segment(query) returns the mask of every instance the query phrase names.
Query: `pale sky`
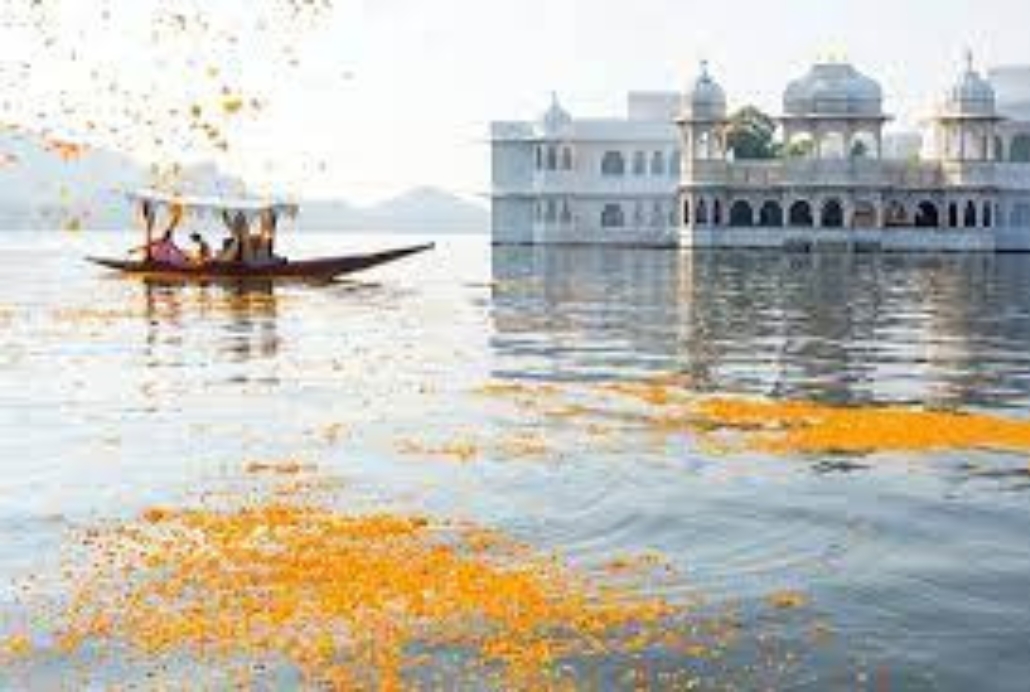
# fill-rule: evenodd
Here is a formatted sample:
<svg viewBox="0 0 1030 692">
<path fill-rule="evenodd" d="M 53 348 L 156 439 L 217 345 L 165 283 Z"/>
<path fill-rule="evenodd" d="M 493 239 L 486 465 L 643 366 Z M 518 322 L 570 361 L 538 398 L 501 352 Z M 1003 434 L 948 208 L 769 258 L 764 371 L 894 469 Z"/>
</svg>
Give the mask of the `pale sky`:
<svg viewBox="0 0 1030 692">
<path fill-rule="evenodd" d="M 66 117 L 71 134 L 80 132 L 83 111 L 92 107 L 91 119 L 104 119 L 125 99 L 137 101 L 131 121 L 157 132 L 167 113 L 146 126 L 140 113 L 155 104 L 202 102 L 212 96 L 189 71 L 202 68 L 186 56 L 202 53 L 234 93 L 261 98 L 261 111 L 224 118 L 229 150 L 192 149 L 189 138 L 179 140 L 183 156 L 211 156 L 260 188 L 365 201 L 418 185 L 432 185 L 468 195 L 487 191 L 489 171 L 485 133 L 489 120 L 534 118 L 546 105 L 553 89 L 573 115 L 598 116 L 623 112 L 625 92 L 632 89 L 683 89 L 703 56 L 735 105 L 752 102 L 776 112 L 784 84 L 821 56 L 844 56 L 885 86 L 889 110 L 909 122 L 926 113 L 941 90 L 955 78 L 965 48 L 972 48 L 979 66 L 1030 62 L 1030 0 L 741 0 L 706 3 L 684 0 L 334 0 L 331 7 L 295 22 L 274 14 L 249 21 L 281 0 L 47 0 L 62 45 L 73 48 L 74 65 L 19 24 L 26 0 L 3 0 L 5 36 L 0 36 L 0 60 L 9 73 L 18 60 L 29 60 L 25 81 L 7 92 L 30 90 L 51 124 Z M 238 31 L 240 40 L 213 40 L 210 27 L 189 40 L 151 36 L 158 6 L 165 23 L 177 7 L 211 15 L 211 25 Z M 129 85 L 130 97 L 89 88 L 86 71 L 98 65 L 115 80 Z M 20 97 L 4 106 L 7 122 L 38 118 Z M 45 94 L 75 90 L 74 107 L 52 103 Z M 169 144 L 159 156 L 134 143 L 142 157 L 168 156 Z"/>
</svg>

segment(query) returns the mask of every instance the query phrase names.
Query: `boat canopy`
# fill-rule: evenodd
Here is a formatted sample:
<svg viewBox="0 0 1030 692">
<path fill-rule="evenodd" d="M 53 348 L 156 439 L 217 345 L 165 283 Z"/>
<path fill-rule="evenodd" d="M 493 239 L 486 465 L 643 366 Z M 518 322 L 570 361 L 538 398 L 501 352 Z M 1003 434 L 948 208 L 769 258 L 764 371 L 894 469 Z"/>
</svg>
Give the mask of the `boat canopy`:
<svg viewBox="0 0 1030 692">
<path fill-rule="evenodd" d="M 181 213 L 187 212 L 200 216 L 222 216 L 223 212 L 233 215 L 241 213 L 248 217 L 256 216 L 266 212 L 293 217 L 299 213 L 298 204 L 280 200 L 256 198 L 227 198 L 184 195 L 151 189 L 142 189 L 126 193 L 128 198 L 136 203 L 143 204 L 148 203 L 154 208 L 165 208 Z"/>
</svg>

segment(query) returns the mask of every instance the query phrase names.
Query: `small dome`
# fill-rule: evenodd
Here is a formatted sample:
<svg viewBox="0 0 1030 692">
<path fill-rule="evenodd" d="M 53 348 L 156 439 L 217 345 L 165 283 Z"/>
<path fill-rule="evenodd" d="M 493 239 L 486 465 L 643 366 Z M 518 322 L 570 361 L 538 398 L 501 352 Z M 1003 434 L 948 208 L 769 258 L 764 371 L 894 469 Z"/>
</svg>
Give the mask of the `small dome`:
<svg viewBox="0 0 1030 692">
<path fill-rule="evenodd" d="M 994 116 L 996 112 L 996 97 L 994 89 L 990 82 L 979 74 L 974 67 L 972 55 L 967 53 L 966 67 L 959 79 L 948 92 L 944 110 L 949 115 L 968 116 Z"/>
<path fill-rule="evenodd" d="M 696 119 L 721 119 L 726 116 L 727 104 L 724 90 L 709 74 L 707 62 L 701 62 L 701 73 L 686 94 L 684 100 L 684 111 L 686 116 Z"/>
<path fill-rule="evenodd" d="M 828 62 L 815 64 L 805 76 L 790 83 L 784 94 L 784 111 L 791 116 L 861 116 L 878 117 L 882 115 L 883 93 L 878 82 L 862 74 L 849 63 Z"/>
<path fill-rule="evenodd" d="M 557 94 L 552 94 L 552 101 L 550 106 L 541 118 L 544 133 L 548 135 L 554 135 L 562 133 L 566 128 L 572 124 L 572 116 L 560 105 Z"/>
</svg>

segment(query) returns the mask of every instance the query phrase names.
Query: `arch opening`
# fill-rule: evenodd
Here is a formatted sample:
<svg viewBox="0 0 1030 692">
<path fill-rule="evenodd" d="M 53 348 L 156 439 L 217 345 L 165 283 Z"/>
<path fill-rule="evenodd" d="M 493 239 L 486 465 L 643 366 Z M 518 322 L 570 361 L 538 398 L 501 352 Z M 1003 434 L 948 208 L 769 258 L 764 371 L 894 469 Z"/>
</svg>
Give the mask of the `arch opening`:
<svg viewBox="0 0 1030 692">
<path fill-rule="evenodd" d="M 922 228 L 934 228 L 940 226 L 940 215 L 936 204 L 929 201 L 921 201 L 916 209 L 915 222 L 915 226 Z"/>
<path fill-rule="evenodd" d="M 751 204 L 744 200 L 737 200 L 732 203 L 729 213 L 729 222 L 731 226 L 738 227 L 750 227 L 754 225 L 753 210 Z"/>
<path fill-rule="evenodd" d="M 908 212 L 903 204 L 897 200 L 891 200 L 886 207 L 884 218 L 884 227 L 893 228 L 907 227 L 911 226 Z"/>
<path fill-rule="evenodd" d="M 966 205 L 963 220 L 963 226 L 966 228 L 977 228 L 977 211 L 975 203 L 969 200 Z"/>
<path fill-rule="evenodd" d="M 827 228 L 840 228 L 844 226 L 844 211 L 842 203 L 836 199 L 829 199 L 823 206 L 821 214 L 821 226 Z"/>
<path fill-rule="evenodd" d="M 806 227 L 814 226 L 814 222 L 811 205 L 807 201 L 799 200 L 792 204 L 789 211 L 789 221 L 791 226 Z"/>
<path fill-rule="evenodd" d="M 783 227 L 783 210 L 781 205 L 776 201 L 771 200 L 765 202 L 760 209 L 759 220 L 760 227 Z"/>
</svg>

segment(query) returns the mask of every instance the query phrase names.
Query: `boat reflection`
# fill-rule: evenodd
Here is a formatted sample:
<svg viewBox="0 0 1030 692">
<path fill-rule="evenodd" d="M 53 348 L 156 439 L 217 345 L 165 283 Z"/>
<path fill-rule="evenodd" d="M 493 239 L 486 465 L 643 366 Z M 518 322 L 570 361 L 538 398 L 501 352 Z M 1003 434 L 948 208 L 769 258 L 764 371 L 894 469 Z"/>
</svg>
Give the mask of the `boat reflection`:
<svg viewBox="0 0 1030 692">
<path fill-rule="evenodd" d="M 142 284 L 147 328 L 146 339 L 148 356 L 153 363 L 181 364 L 182 359 L 195 357 L 205 361 L 224 356 L 231 362 L 245 362 L 257 359 L 270 359 L 277 355 L 281 344 L 278 331 L 279 301 L 273 282 L 264 280 L 240 282 L 190 283 L 144 280 Z M 211 328 L 221 331 L 218 338 L 210 339 Z M 190 341 L 196 341 L 196 348 L 190 348 Z"/>
<path fill-rule="evenodd" d="M 727 252 L 690 253 L 598 247 L 494 247 L 493 349 L 500 356 L 497 376 L 518 372 L 533 377 L 582 380 L 681 372 L 698 392 L 733 392 L 843 404 L 876 402 L 915 404 L 937 407 L 1022 407 L 1030 403 L 1030 375 L 1024 346 L 1030 338 L 1030 261 L 1019 256 L 925 256 Z"/>
</svg>

